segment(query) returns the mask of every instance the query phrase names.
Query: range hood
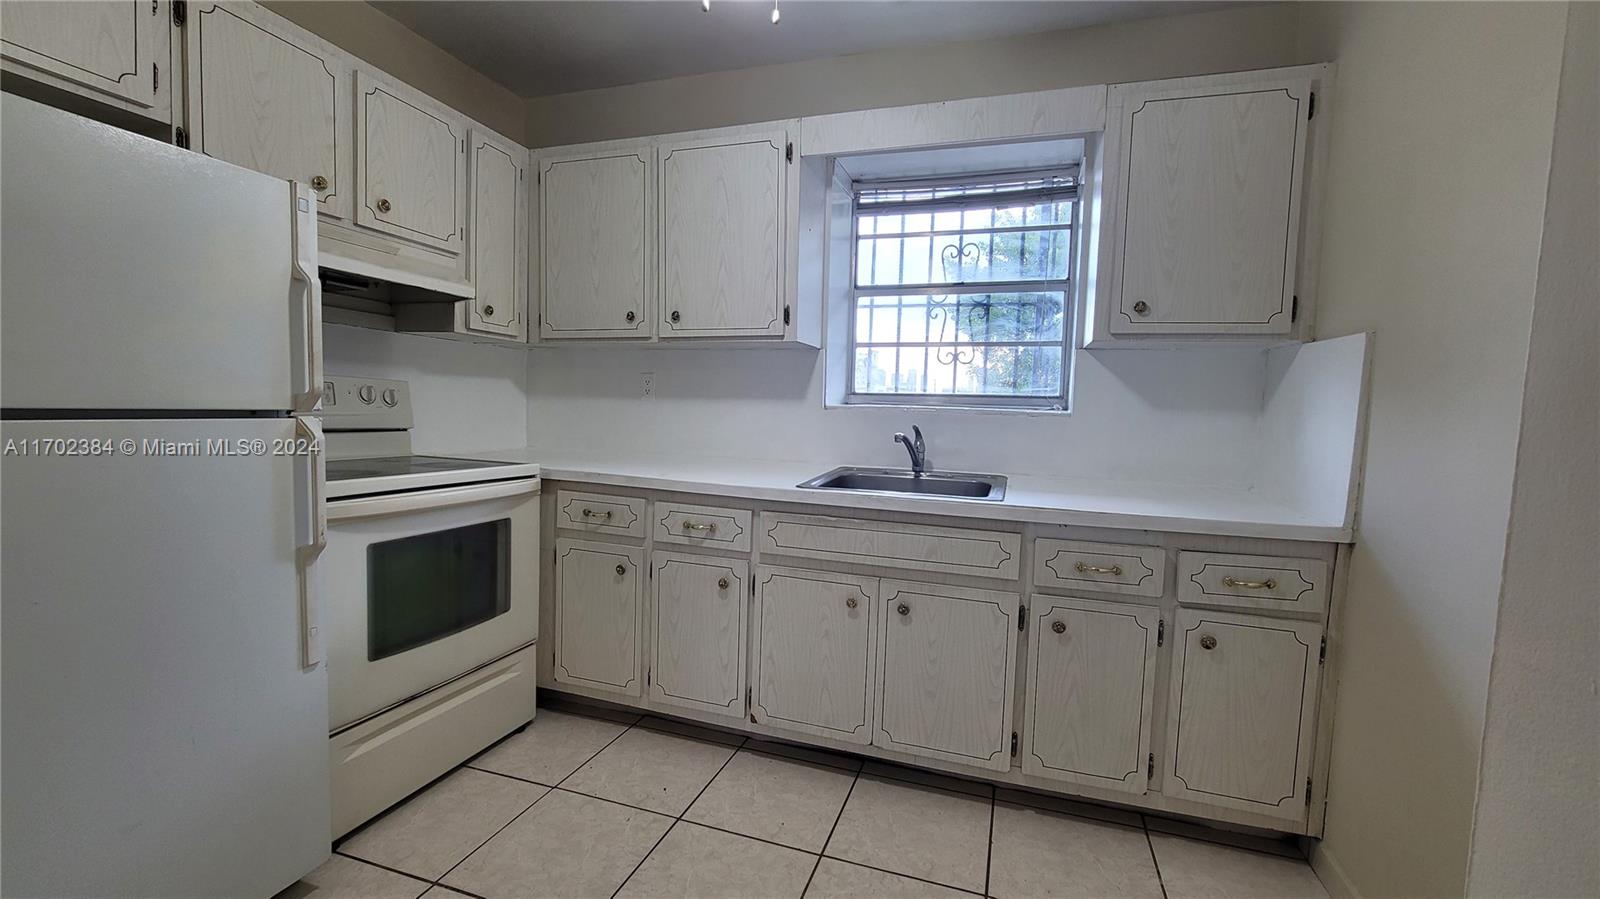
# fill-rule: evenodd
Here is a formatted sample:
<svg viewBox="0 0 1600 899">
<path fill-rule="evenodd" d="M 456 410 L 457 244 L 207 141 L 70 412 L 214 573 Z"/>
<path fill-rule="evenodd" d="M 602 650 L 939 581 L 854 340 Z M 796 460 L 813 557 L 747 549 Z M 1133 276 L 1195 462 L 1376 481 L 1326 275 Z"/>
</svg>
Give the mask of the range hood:
<svg viewBox="0 0 1600 899">
<path fill-rule="evenodd" d="M 468 279 L 466 260 L 463 255 L 444 252 L 324 219 L 318 225 L 318 258 L 325 293 L 335 300 L 343 294 L 375 298 L 381 294 L 384 302 L 400 303 L 415 302 L 453 302 L 474 297 L 476 291 Z"/>
</svg>

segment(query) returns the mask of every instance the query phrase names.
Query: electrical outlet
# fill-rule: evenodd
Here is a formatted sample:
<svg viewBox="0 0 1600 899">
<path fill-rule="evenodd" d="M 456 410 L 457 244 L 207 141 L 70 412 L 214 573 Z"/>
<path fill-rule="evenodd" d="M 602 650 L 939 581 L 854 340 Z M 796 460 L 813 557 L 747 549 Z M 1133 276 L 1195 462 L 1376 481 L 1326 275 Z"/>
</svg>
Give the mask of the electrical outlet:
<svg viewBox="0 0 1600 899">
<path fill-rule="evenodd" d="M 641 397 L 645 399 L 654 399 L 656 392 L 656 374 L 653 372 L 644 372 L 641 376 Z"/>
</svg>

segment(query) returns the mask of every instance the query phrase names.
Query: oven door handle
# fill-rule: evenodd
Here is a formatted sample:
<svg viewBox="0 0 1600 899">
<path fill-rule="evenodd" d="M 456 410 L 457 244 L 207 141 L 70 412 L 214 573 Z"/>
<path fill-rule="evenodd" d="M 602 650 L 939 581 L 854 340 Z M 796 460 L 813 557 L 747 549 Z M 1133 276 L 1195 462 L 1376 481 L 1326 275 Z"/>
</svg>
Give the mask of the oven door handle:
<svg viewBox="0 0 1600 899">
<path fill-rule="evenodd" d="M 344 520 L 421 511 L 489 500 L 540 493 L 540 478 L 528 478 L 511 481 L 356 498 L 331 500 L 327 506 L 328 520 Z"/>
</svg>

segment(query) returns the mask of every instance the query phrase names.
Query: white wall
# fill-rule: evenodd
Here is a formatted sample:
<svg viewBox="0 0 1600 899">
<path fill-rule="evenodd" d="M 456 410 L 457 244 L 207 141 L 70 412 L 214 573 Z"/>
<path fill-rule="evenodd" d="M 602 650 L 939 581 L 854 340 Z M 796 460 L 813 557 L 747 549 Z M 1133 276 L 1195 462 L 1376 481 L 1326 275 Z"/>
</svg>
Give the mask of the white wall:
<svg viewBox="0 0 1600 899">
<path fill-rule="evenodd" d="M 1504 553 L 1566 9 L 1558 4 L 1306 4 L 1300 15 L 1305 57 L 1337 61 L 1338 83 L 1328 113 L 1331 132 L 1318 305 L 1318 333 L 1376 332 L 1363 496 L 1345 606 L 1326 836 L 1315 862 L 1329 888 L 1372 896 L 1458 896 L 1463 893 L 1501 568 Z"/>
<path fill-rule="evenodd" d="M 1600 44 L 1600 3 L 1572 4 L 1557 116 L 1510 523 L 1511 528 L 1495 638 L 1467 891 L 1470 896 L 1600 896 L 1600 853 L 1594 828 L 1600 817 L 1600 561 L 1600 361 Z"/>
<path fill-rule="evenodd" d="M 526 437 L 528 403 L 526 351 L 423 336 L 400 334 L 336 325 L 324 325 L 324 366 L 326 374 L 391 378 L 409 381 L 413 407 L 413 450 L 426 453 L 446 453 L 522 446 Z"/>
</svg>

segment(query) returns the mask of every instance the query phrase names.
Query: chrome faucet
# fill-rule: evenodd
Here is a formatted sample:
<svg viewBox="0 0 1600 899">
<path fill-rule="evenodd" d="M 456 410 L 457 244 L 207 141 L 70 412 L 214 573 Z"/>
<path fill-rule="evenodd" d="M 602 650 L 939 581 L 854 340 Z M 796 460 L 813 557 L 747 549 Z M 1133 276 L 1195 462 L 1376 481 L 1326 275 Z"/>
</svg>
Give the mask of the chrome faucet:
<svg viewBox="0 0 1600 899">
<path fill-rule="evenodd" d="M 921 477 L 928 471 L 926 447 L 920 427 L 913 425 L 913 438 L 898 432 L 894 434 L 894 441 L 904 445 L 910 457 L 912 474 Z"/>
</svg>

